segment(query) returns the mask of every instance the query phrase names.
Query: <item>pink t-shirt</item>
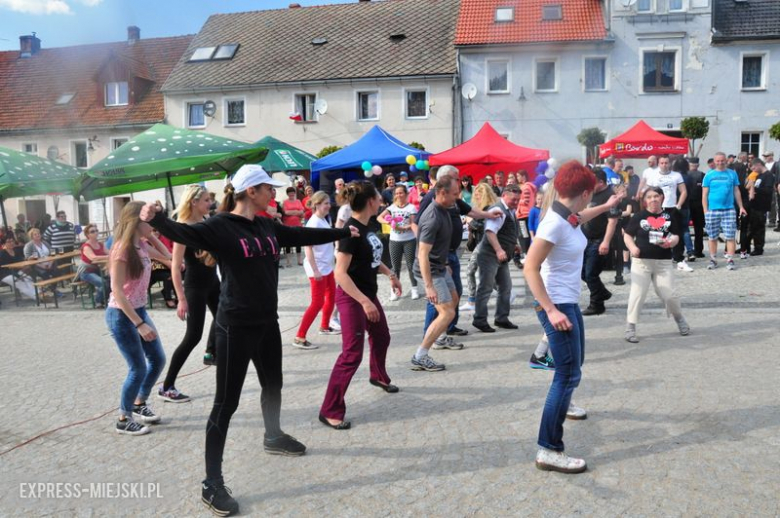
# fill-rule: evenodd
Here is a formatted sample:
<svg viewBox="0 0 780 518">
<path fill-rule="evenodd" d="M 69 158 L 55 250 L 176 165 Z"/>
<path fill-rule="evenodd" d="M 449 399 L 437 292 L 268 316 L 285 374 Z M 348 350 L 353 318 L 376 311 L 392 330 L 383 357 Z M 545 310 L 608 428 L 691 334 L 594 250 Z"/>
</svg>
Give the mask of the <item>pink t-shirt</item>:
<svg viewBox="0 0 780 518">
<path fill-rule="evenodd" d="M 147 303 L 147 296 L 151 271 L 151 262 L 147 250 L 148 244 L 144 241 L 139 241 L 138 251 L 143 265 L 143 273 L 138 278 L 134 279 L 126 278 L 123 288 L 124 294 L 133 308 L 139 308 L 144 307 Z M 122 261 L 126 262 L 126 254 L 122 252 L 120 245 L 116 244 L 111 248 L 111 259 L 117 261 Z M 109 301 L 108 306 L 114 308 L 120 309 L 114 298 L 114 294 L 112 291 Z"/>
</svg>

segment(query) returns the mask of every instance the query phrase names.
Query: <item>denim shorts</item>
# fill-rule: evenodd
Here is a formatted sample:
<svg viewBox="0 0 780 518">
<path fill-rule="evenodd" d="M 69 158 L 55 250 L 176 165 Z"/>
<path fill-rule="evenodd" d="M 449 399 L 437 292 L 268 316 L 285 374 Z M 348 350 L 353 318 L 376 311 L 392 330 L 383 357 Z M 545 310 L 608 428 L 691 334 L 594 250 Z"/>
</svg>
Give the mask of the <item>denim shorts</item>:
<svg viewBox="0 0 780 518">
<path fill-rule="evenodd" d="M 734 240 L 736 236 L 737 224 L 735 209 L 718 209 L 705 212 L 705 228 L 710 240 L 717 240 L 718 236 L 723 233 L 726 240 Z"/>
</svg>

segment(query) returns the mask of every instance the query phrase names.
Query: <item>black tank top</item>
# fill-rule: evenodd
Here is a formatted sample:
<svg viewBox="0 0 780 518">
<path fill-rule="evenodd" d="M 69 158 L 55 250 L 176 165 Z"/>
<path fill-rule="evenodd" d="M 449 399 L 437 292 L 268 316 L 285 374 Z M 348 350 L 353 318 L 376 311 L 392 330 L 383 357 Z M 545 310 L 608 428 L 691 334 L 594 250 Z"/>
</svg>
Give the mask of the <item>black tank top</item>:
<svg viewBox="0 0 780 518">
<path fill-rule="evenodd" d="M 218 282 L 218 278 L 216 272 L 216 267 L 206 266 L 196 255 L 195 250 L 186 246 L 184 256 L 185 267 L 184 280 L 184 284 L 191 286 L 198 286 L 206 288 L 213 282 Z"/>
</svg>

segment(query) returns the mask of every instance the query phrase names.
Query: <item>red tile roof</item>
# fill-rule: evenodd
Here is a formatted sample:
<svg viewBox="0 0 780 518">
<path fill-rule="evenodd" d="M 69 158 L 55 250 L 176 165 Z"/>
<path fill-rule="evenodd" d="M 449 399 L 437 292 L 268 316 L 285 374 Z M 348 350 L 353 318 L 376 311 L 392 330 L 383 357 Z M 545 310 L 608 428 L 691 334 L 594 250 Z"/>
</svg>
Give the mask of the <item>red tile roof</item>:
<svg viewBox="0 0 780 518">
<path fill-rule="evenodd" d="M 125 42 L 42 49 L 30 58 L 20 58 L 18 51 L 0 51 L 0 133 L 12 131 L 115 126 L 157 123 L 165 118 L 163 93 L 159 89 L 192 40 L 192 36 L 142 39 L 130 46 Z M 126 71 L 129 76 L 143 79 L 145 84 L 153 83 L 150 88 L 127 106 L 105 107 L 102 78 L 118 69 Z M 76 93 L 67 105 L 56 105 L 57 98 L 66 93 Z"/>
<path fill-rule="evenodd" d="M 602 0 L 462 0 L 456 32 L 455 45 L 514 44 L 598 40 L 606 39 L 607 33 L 603 19 Z M 562 20 L 542 20 L 542 7 L 546 5 L 562 5 Z M 497 7 L 514 7 L 514 22 L 495 22 L 495 15 Z"/>
</svg>

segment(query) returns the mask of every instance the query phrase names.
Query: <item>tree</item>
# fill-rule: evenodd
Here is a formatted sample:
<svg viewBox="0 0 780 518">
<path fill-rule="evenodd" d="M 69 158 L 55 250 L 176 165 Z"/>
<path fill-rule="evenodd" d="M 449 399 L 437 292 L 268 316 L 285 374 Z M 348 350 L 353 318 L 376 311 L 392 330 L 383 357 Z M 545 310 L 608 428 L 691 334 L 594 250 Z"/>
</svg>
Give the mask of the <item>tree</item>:
<svg viewBox="0 0 780 518">
<path fill-rule="evenodd" d="M 604 143 L 606 134 L 597 127 L 584 128 L 577 136 L 577 139 L 580 144 L 586 148 L 587 158 L 587 163 L 595 163 L 599 155 L 598 146 Z"/>
<path fill-rule="evenodd" d="M 772 139 L 780 141 L 780 122 L 773 124 L 769 129 L 769 135 Z"/>
<path fill-rule="evenodd" d="M 421 144 L 415 141 L 414 141 L 409 144 L 410 147 L 416 148 L 422 151 L 425 151 L 425 147 Z"/>
<path fill-rule="evenodd" d="M 681 121 L 681 132 L 684 137 L 690 140 L 690 152 L 691 156 L 697 156 L 700 151 L 704 143 L 700 144 L 698 149 L 696 149 L 696 139 L 705 139 L 709 130 L 709 122 L 703 117 L 687 117 Z"/>
<path fill-rule="evenodd" d="M 342 147 L 334 145 L 330 146 L 327 146 L 321 149 L 317 154 L 317 158 L 322 158 L 333 153 L 342 149 Z"/>
</svg>

